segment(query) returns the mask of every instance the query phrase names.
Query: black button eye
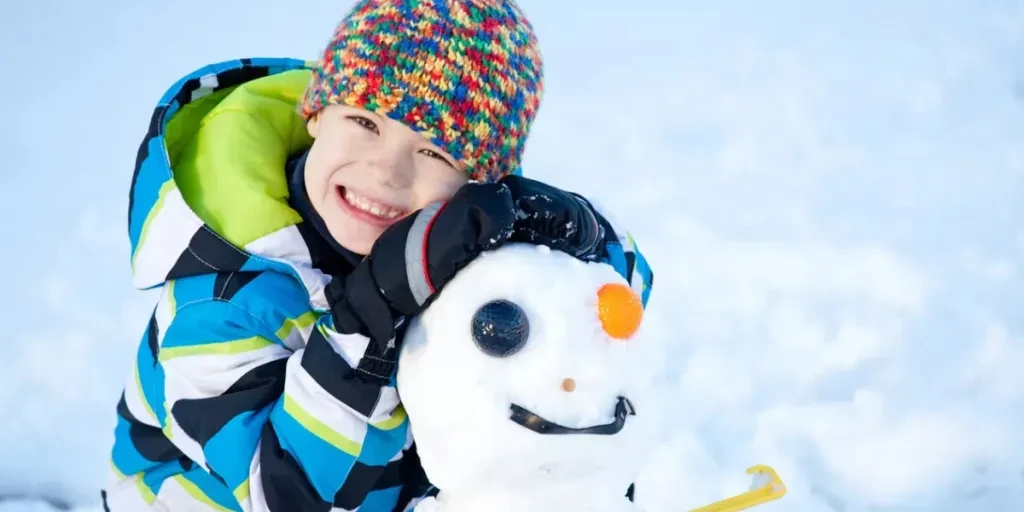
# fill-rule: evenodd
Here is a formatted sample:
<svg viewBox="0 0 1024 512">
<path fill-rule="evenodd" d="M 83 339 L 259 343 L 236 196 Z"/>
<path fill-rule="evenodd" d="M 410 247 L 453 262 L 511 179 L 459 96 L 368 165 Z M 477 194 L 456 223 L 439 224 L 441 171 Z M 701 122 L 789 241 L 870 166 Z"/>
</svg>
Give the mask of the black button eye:
<svg viewBox="0 0 1024 512">
<path fill-rule="evenodd" d="M 477 310 L 472 321 L 472 334 L 477 345 L 487 354 L 494 357 L 507 357 L 519 351 L 525 344 L 529 336 L 529 321 L 527 315 L 519 305 L 507 300 L 495 300 L 485 304 Z"/>
</svg>

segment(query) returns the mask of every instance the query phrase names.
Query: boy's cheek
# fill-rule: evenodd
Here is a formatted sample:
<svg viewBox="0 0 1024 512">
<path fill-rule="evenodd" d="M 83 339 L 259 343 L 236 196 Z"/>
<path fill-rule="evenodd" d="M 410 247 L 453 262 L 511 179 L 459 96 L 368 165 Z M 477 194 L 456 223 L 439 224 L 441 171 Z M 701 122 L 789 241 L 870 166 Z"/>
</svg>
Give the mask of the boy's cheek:
<svg viewBox="0 0 1024 512">
<path fill-rule="evenodd" d="M 303 171 L 307 189 L 311 198 L 319 198 L 323 197 L 323 193 L 327 187 L 330 176 L 330 160 L 329 155 L 326 155 L 314 145 L 307 157 Z"/>
<path fill-rule="evenodd" d="M 460 173 L 453 175 L 447 175 L 439 178 L 435 178 L 421 181 L 416 188 L 417 189 L 415 205 L 416 210 L 422 209 L 431 203 L 450 200 L 460 188 L 470 182 L 465 174 Z"/>
</svg>

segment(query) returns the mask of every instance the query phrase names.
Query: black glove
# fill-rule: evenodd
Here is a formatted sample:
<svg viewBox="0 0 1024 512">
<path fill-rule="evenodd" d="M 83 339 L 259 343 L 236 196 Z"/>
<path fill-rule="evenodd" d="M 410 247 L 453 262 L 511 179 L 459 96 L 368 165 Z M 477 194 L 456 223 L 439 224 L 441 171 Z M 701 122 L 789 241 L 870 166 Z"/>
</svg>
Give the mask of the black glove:
<svg viewBox="0 0 1024 512">
<path fill-rule="evenodd" d="M 395 336 L 395 327 L 397 318 L 413 316 L 424 309 L 452 278 L 482 252 L 497 248 L 509 240 L 513 232 L 514 208 L 509 188 L 499 183 L 483 184 L 469 183 L 458 190 L 449 201 L 430 205 L 389 227 L 376 241 L 370 253 L 350 275 L 332 280 L 327 287 L 326 294 L 338 331 L 350 333 L 359 332 L 371 338 L 371 344 L 388 344 Z M 371 346 L 366 353 L 379 357 L 388 347 Z"/>
<path fill-rule="evenodd" d="M 511 241 L 532 243 L 546 246 L 585 260 L 595 259 L 598 255 L 604 236 L 604 228 L 590 203 L 580 196 L 534 180 L 515 175 L 508 175 L 499 182 L 509 187 L 516 210 L 516 219 Z"/>
</svg>

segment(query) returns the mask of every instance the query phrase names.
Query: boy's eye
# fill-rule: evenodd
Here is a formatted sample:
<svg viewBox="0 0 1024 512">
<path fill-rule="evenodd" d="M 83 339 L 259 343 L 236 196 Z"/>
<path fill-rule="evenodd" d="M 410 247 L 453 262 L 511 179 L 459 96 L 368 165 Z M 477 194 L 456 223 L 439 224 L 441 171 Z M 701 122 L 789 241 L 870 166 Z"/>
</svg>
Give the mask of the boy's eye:
<svg viewBox="0 0 1024 512">
<path fill-rule="evenodd" d="M 349 116 L 350 120 L 351 119 L 361 126 L 379 135 L 379 130 L 376 124 L 372 121 L 367 118 L 360 116 Z"/>
<path fill-rule="evenodd" d="M 421 153 L 429 157 L 437 159 L 442 161 L 450 166 L 452 166 L 451 162 L 446 158 L 440 154 L 432 150 L 428 149 L 421 149 Z"/>
</svg>

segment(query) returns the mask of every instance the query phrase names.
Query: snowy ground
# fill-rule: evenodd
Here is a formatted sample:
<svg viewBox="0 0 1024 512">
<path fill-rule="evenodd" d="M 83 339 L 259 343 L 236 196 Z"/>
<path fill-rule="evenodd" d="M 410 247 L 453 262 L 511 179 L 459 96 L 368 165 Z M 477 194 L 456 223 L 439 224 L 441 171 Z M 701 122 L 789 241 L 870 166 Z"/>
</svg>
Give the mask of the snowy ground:
<svg viewBox="0 0 1024 512">
<path fill-rule="evenodd" d="M 629 223 L 657 272 L 651 321 L 678 344 L 671 381 L 679 391 L 665 445 L 642 480 L 637 494 L 655 510 L 685 510 L 740 491 L 749 483 L 743 469 L 756 462 L 774 465 L 789 486 L 789 496 L 758 511 L 1024 511 L 1024 274 L 1024 3 L 1012 0 L 817 2 L 649 2 L 628 7 L 612 2 L 522 0 L 546 47 L 548 91 L 525 162 L 529 173 L 598 198 Z M 46 496 L 62 504 L 96 506 L 119 388 L 153 298 L 129 287 L 124 213 L 132 163 L 153 103 L 177 76 L 209 61 L 264 55 L 314 56 L 346 3 L 317 0 L 295 12 L 281 12 L 281 3 L 181 1 L 172 9 L 145 2 L 48 2 L 7 2 L 0 9 L 0 68 L 13 72 L 0 85 L 3 215 L 8 246 L 0 308 L 7 327 L 0 369 L 0 497 Z M 0 501 L 0 512 L 50 511 L 54 507 Z"/>
</svg>

